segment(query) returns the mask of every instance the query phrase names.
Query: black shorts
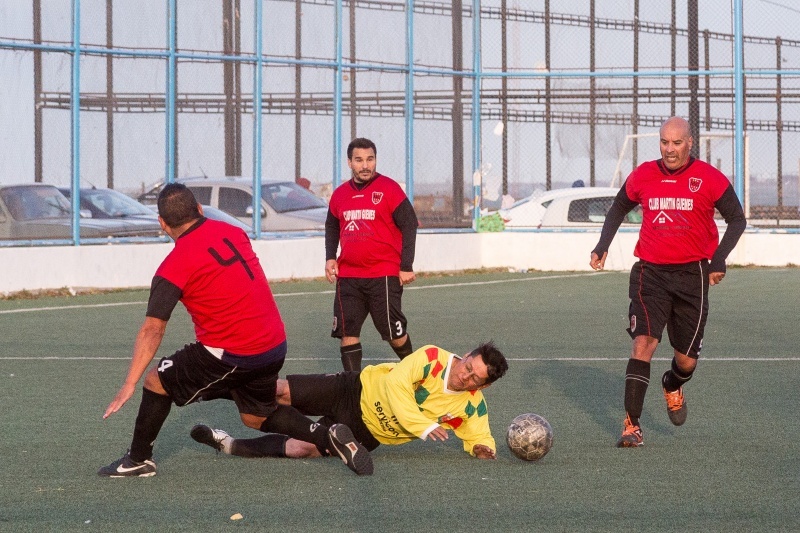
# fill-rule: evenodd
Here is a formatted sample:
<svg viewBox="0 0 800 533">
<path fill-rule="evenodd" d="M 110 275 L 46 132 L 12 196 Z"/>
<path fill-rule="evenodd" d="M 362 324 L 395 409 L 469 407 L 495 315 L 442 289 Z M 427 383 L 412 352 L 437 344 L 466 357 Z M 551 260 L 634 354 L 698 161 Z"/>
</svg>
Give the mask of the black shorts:
<svg viewBox="0 0 800 533">
<path fill-rule="evenodd" d="M 634 338 L 641 335 L 653 337 L 661 341 L 663 331 L 666 326 L 671 345 L 677 351 L 695 359 L 699 357 L 709 308 L 708 299 L 709 280 L 708 261 L 703 260 L 686 264 L 672 265 L 658 265 L 642 261 L 635 263 L 631 271 L 629 289 L 630 304 L 629 311 L 630 326 L 627 331 Z"/>
<path fill-rule="evenodd" d="M 334 307 L 334 318 L 331 336 L 336 338 L 349 337 L 360 337 L 361 328 L 368 314 L 372 317 L 373 322 L 382 339 L 388 341 L 400 338 L 406 335 L 407 320 L 401 309 L 402 287 L 397 276 L 387 276 L 378 278 L 341 278 L 337 279 Z"/>
<path fill-rule="evenodd" d="M 360 372 L 351 371 L 332 374 L 290 375 L 285 379 L 288 379 L 292 406 L 309 416 L 322 416 L 325 423 L 341 423 L 347 425 L 353 432 L 355 438 L 371 451 L 378 447 L 379 443 L 367 428 L 363 421 L 360 403 L 362 387 L 360 380 Z"/>
<path fill-rule="evenodd" d="M 216 358 L 199 342 L 187 345 L 172 355 L 161 359 L 157 367 L 160 380 L 162 385 L 177 406 L 184 406 L 197 401 L 203 396 L 208 395 L 212 396 L 222 391 L 230 391 L 240 413 L 264 417 L 271 415 L 277 407 L 276 390 L 278 374 L 283 365 L 283 360 L 253 369 L 246 369 L 230 365 Z"/>
</svg>

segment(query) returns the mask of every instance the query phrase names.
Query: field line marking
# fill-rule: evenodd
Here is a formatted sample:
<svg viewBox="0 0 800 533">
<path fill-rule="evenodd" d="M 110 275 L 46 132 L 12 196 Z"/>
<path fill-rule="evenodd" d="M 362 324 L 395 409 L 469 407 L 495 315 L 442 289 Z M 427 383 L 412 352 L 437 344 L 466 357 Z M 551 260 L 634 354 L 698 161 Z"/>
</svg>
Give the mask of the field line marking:
<svg viewBox="0 0 800 533">
<path fill-rule="evenodd" d="M 503 280 L 497 280 L 483 281 L 417 286 L 406 286 L 403 290 L 418 290 L 467 286 L 485 285 L 518 282 L 592 276 L 607 274 L 609 272 L 591 272 L 585 273 L 544 276 Z M 95 308 L 147 304 L 147 301 L 138 301 L 134 302 L 125 302 L 60 306 L 30 308 L 18 309 L 0 310 L 0 314 L 9 314 L 44 311 Z M 334 294 L 335 290 L 325 290 L 323 291 L 316 291 L 285 293 L 273 293 L 274 297 L 298 296 L 309 295 Z"/>
</svg>

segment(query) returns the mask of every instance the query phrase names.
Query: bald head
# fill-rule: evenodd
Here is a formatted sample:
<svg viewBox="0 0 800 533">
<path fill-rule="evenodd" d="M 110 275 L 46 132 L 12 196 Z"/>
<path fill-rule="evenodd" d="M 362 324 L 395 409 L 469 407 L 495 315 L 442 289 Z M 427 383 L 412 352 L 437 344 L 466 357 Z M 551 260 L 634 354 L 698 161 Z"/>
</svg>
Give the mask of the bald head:
<svg viewBox="0 0 800 533">
<path fill-rule="evenodd" d="M 660 129 L 660 149 L 664 166 L 670 170 L 677 170 L 683 167 L 688 161 L 690 156 L 693 140 L 689 123 L 684 119 L 680 117 L 671 117 L 664 122 Z"/>
</svg>

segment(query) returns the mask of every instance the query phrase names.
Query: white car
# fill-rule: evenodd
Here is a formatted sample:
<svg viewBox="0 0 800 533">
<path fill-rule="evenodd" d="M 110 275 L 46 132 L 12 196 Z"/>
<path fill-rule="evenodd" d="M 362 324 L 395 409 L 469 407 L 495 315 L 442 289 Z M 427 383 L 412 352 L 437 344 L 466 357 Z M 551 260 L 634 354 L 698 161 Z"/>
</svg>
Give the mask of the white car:
<svg viewBox="0 0 800 533">
<path fill-rule="evenodd" d="M 515 202 L 512 206 L 498 211 L 504 221 L 506 228 L 540 228 L 579 227 L 586 228 L 601 227 L 619 189 L 608 187 L 576 187 L 542 192 L 538 191 L 530 196 Z M 623 226 L 633 226 L 640 225 L 642 219 L 641 208 L 639 206 L 626 215 Z"/>
<path fill-rule="evenodd" d="M 328 209 L 327 202 L 303 187 L 291 181 L 280 181 L 263 179 L 261 185 L 261 230 L 269 232 L 282 231 L 323 231 Z M 233 216 L 248 226 L 252 226 L 253 204 L 253 183 L 250 177 L 223 177 L 219 178 L 199 177 L 177 179 L 176 181 L 185 185 L 192 191 L 199 204 L 212 206 Z M 154 204 L 163 183 L 138 197 L 140 202 Z"/>
</svg>

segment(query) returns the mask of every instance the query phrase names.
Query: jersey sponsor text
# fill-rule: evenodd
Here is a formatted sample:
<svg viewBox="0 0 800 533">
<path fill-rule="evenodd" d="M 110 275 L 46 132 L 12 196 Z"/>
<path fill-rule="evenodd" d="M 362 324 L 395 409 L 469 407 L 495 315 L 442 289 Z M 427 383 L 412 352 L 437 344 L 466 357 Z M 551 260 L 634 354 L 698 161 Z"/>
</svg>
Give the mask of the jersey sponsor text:
<svg viewBox="0 0 800 533">
<path fill-rule="evenodd" d="M 650 210 L 678 210 L 689 211 L 693 210 L 693 199 L 689 198 L 683 198 L 667 197 L 665 198 L 650 198 L 648 202 L 648 206 Z"/>
</svg>

